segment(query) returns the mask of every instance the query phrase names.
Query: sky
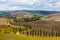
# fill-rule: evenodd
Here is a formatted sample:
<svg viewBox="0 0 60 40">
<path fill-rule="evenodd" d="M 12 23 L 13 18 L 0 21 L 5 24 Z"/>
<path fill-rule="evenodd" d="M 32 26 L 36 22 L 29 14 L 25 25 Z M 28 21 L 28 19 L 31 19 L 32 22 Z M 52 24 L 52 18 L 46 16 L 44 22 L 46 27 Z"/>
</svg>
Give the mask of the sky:
<svg viewBox="0 0 60 40">
<path fill-rule="evenodd" d="M 56 11 L 60 11 L 60 0 L 0 0 L 0 10 L 43 10 Z"/>
</svg>

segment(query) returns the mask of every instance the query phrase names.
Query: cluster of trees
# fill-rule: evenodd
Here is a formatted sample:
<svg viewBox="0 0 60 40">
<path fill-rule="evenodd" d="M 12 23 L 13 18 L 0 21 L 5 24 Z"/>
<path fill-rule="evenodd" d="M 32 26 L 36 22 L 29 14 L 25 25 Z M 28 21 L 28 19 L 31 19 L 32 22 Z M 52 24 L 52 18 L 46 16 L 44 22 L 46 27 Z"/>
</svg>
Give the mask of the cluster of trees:
<svg viewBox="0 0 60 40">
<path fill-rule="evenodd" d="M 27 22 L 31 21 L 42 20 L 48 19 L 48 16 L 35 16 L 31 18 L 14 18 L 14 21 L 19 22 Z"/>
<path fill-rule="evenodd" d="M 34 17 L 30 18 L 14 18 L 14 21 L 19 22 L 24 22 L 35 21 L 41 19 L 38 17 Z"/>
</svg>

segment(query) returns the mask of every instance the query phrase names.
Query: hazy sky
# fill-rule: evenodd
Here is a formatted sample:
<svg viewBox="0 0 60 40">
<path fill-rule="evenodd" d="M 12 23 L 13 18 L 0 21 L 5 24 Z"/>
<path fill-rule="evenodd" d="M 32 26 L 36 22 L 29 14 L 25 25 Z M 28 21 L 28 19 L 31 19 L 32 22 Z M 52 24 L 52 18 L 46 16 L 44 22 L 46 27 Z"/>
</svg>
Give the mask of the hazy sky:
<svg viewBox="0 0 60 40">
<path fill-rule="evenodd" d="M 0 10 L 48 10 L 53 11 L 51 10 L 56 11 L 60 11 L 60 0 L 0 0 Z"/>
</svg>

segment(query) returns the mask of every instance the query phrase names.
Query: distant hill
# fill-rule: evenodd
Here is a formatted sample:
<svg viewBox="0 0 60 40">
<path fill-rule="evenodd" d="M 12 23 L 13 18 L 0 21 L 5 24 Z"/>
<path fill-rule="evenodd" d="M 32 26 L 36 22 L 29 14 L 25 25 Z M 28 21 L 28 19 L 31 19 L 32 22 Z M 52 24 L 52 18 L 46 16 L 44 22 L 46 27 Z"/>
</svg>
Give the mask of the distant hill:
<svg viewBox="0 0 60 40">
<path fill-rule="evenodd" d="M 50 18 L 50 20 L 56 21 L 60 21 L 60 13 L 54 13 L 47 16 L 51 17 Z"/>
<path fill-rule="evenodd" d="M 9 10 L 11 11 L 7 10 L 3 10 L 5 11 L 0 11 L 0 12 L 4 12 L 8 13 L 13 12 L 26 12 L 34 14 L 46 14 L 44 15 L 54 13 L 59 13 L 59 11 L 50 11 L 38 10 L 13 10 L 15 11 Z"/>
<path fill-rule="evenodd" d="M 60 13 L 59 11 L 48 11 L 36 10 L 23 10 L 21 11 L 28 12 L 34 14 L 42 14 L 46 15 L 54 13 Z"/>
<path fill-rule="evenodd" d="M 48 15 L 49 18 L 54 18 L 52 17 L 57 18 L 57 16 L 60 20 L 59 16 L 60 18 L 60 12 L 58 11 L 48 11 L 36 10 L 19 10 L 11 11 L 7 10 L 9 11 L 0 11 L 0 15 L 5 16 L 9 16 L 16 17 L 20 17 L 25 16 L 23 17 L 28 16 L 32 16 L 37 15 L 41 16 L 42 15 L 46 15 L 44 16 Z"/>
</svg>

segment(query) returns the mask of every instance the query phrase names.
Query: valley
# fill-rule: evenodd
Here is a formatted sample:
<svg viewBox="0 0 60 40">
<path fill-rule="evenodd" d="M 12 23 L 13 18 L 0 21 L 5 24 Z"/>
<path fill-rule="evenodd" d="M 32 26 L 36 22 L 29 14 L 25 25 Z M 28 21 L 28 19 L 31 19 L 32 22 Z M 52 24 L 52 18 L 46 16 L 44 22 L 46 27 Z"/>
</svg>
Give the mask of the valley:
<svg viewBox="0 0 60 40">
<path fill-rule="evenodd" d="M 26 34 L 27 36 L 32 35 L 32 36 L 41 36 L 41 35 L 46 37 L 46 36 L 52 37 L 52 36 L 60 36 L 60 13 L 51 13 L 51 14 L 37 14 L 37 13 L 35 13 L 35 12 L 33 13 L 33 12 L 25 12 L 25 11 L 13 11 L 13 12 L 5 12 L 5 15 L 4 12 L 3 12 L 0 14 L 0 30 L 1 30 L 1 33 L 3 31 L 3 33 L 9 33 L 10 34 L 10 33 L 14 33 L 14 34 Z M 2 30 L 2 29 L 4 29 Z M 41 31 L 41 30 L 43 30 Z M 47 13 L 48 13 L 48 12 Z M 35 13 L 35 14 L 34 13 Z M 5 27 L 6 27 L 6 28 Z M 5 30 L 5 31 L 4 31 Z M 41 33 L 40 32 L 41 32 Z M 36 34 L 35 34 L 36 33 Z"/>
</svg>

